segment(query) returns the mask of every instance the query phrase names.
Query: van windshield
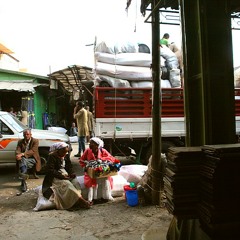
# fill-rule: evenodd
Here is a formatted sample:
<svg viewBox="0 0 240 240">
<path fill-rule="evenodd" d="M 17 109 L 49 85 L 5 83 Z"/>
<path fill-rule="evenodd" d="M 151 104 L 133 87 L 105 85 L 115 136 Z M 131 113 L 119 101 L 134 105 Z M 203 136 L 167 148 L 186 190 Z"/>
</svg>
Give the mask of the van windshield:
<svg viewBox="0 0 240 240">
<path fill-rule="evenodd" d="M 8 113 L 9 114 L 4 114 L 3 113 L 2 118 L 6 120 L 5 123 L 10 129 L 14 128 L 15 130 L 15 131 L 19 132 L 23 132 L 25 128 L 26 129 L 29 128 L 25 125 L 15 117 L 12 115 Z"/>
</svg>

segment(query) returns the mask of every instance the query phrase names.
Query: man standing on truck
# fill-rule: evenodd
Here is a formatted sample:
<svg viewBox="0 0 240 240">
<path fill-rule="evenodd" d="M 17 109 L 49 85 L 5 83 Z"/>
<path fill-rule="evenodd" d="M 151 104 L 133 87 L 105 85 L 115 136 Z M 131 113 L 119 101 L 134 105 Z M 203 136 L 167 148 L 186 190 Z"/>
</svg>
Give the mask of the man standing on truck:
<svg viewBox="0 0 240 240">
<path fill-rule="evenodd" d="M 18 167 L 21 179 L 21 188 L 22 192 L 28 191 L 27 190 L 27 186 L 26 181 L 29 177 L 28 172 L 28 170 L 31 170 L 35 179 L 39 178 L 36 174 L 36 171 L 40 171 L 41 169 L 41 162 L 38 150 L 39 143 L 39 139 L 32 138 L 31 129 L 27 129 L 23 131 L 23 136 L 24 138 L 19 140 L 16 149 L 16 157 L 17 167 Z"/>
<path fill-rule="evenodd" d="M 169 41 L 170 35 L 167 33 L 166 32 L 160 40 L 160 45 L 167 45 L 165 46 L 169 47 Z"/>
<path fill-rule="evenodd" d="M 89 136 L 88 121 L 88 117 L 87 110 L 82 106 L 84 106 L 82 102 L 80 101 L 79 100 L 76 104 L 76 106 L 74 109 L 73 117 L 76 119 L 78 131 L 78 153 L 73 157 L 81 157 L 81 152 L 84 152 L 85 150 L 85 138 Z"/>
</svg>

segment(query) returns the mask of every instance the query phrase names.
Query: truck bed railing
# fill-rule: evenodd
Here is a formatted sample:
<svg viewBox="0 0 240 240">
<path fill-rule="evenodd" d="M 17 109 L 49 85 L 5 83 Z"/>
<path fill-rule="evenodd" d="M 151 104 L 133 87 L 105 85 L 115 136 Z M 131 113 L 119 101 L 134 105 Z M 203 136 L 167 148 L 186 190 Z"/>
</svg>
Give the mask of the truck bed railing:
<svg viewBox="0 0 240 240">
<path fill-rule="evenodd" d="M 152 116 L 152 89 L 148 88 L 120 88 L 102 87 L 98 87 L 94 90 L 96 91 L 95 98 L 95 112 L 96 118 L 112 118 L 110 117 L 119 118 L 147 118 Z M 182 89 L 162 89 L 162 117 L 180 117 L 184 116 L 183 91 Z"/>
<path fill-rule="evenodd" d="M 235 114 L 236 116 L 240 116 L 240 88 L 235 88 Z"/>
<path fill-rule="evenodd" d="M 95 87 L 95 117 L 98 118 L 150 118 L 152 115 L 152 88 L 122 88 L 100 87 Z M 184 109 L 183 88 L 162 88 L 161 116 L 163 117 L 184 117 Z M 236 116 L 240 116 L 240 89 L 235 89 L 235 106 Z"/>
</svg>

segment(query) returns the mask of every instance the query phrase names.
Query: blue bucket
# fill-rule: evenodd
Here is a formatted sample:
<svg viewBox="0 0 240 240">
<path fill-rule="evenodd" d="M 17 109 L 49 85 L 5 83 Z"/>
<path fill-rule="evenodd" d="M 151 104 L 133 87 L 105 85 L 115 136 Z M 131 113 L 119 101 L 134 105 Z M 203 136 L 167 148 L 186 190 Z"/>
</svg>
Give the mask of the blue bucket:
<svg viewBox="0 0 240 240">
<path fill-rule="evenodd" d="M 138 204 L 138 195 L 137 190 L 128 190 L 127 192 L 126 190 L 126 195 L 127 203 L 128 205 L 134 207 L 132 206 L 137 206 Z"/>
</svg>

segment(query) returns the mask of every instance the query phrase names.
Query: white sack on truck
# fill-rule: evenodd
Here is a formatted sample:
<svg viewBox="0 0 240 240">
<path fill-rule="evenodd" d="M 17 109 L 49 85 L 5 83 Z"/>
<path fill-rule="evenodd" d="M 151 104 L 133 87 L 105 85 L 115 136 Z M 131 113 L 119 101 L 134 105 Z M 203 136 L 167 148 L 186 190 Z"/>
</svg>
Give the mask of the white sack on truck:
<svg viewBox="0 0 240 240">
<path fill-rule="evenodd" d="M 150 67 L 146 67 L 128 66 L 114 65 L 105 63 L 97 62 L 95 68 L 96 74 L 100 75 L 104 75 L 112 77 L 115 77 L 120 79 L 124 79 L 129 81 L 133 80 L 140 81 L 152 80 L 152 73 Z"/>
<path fill-rule="evenodd" d="M 140 82 L 135 81 L 131 81 L 130 83 L 132 88 L 153 88 L 153 82 L 151 81 L 138 81 Z M 161 78 L 161 88 L 170 88 L 172 87 L 170 81 L 168 80 L 162 80 Z"/>
<path fill-rule="evenodd" d="M 152 90 L 153 86 L 153 82 L 151 81 L 138 81 L 140 82 L 131 81 L 130 83 L 133 89 L 134 88 L 151 88 Z M 161 78 L 161 88 L 172 88 L 171 84 L 169 80 L 162 80 Z M 143 95 L 143 91 L 141 90 L 132 90 L 131 92 L 134 94 L 136 94 L 136 96 L 134 96 L 131 98 L 138 99 L 142 98 L 142 96 L 138 96 L 137 94 Z M 163 96 L 163 98 L 171 98 L 171 96 Z M 166 90 L 165 93 L 167 93 Z M 171 93 L 170 91 L 169 93 Z"/>
<path fill-rule="evenodd" d="M 161 55 L 160 58 L 160 65 L 161 67 L 165 67 L 165 63 L 166 61 Z"/>
<path fill-rule="evenodd" d="M 138 52 L 138 45 L 137 43 L 129 42 L 123 42 L 117 41 L 119 42 L 109 40 L 107 41 L 103 41 L 96 45 L 95 52 L 99 52 L 112 54 L 125 53 L 134 53 Z"/>
<path fill-rule="evenodd" d="M 151 81 L 131 81 L 131 83 L 130 83 L 132 88 L 152 88 L 153 86 L 153 82 Z"/>
<path fill-rule="evenodd" d="M 103 75 L 99 75 L 95 78 L 96 80 L 96 86 L 106 86 L 108 83 L 109 87 L 120 88 L 129 88 L 131 87 L 129 82 L 126 80 L 115 78 Z"/>
<path fill-rule="evenodd" d="M 235 88 L 240 88 L 240 66 L 239 66 L 235 68 L 234 69 L 234 82 Z"/>
<path fill-rule="evenodd" d="M 181 87 L 181 80 L 180 73 L 180 69 L 171 69 L 169 73 L 169 80 L 171 84 L 172 88 L 176 88 Z"/>
<path fill-rule="evenodd" d="M 177 57 L 174 52 L 171 51 L 168 47 L 163 45 L 160 49 L 160 56 L 161 56 L 166 60 L 165 63 L 166 67 L 169 69 L 175 69 L 179 68 L 179 63 Z"/>
<path fill-rule="evenodd" d="M 152 62 L 152 58 L 151 54 L 145 53 L 129 53 L 111 54 L 107 53 L 95 52 L 95 58 L 97 62 L 101 62 L 111 64 L 130 66 L 150 67 Z"/>
</svg>

